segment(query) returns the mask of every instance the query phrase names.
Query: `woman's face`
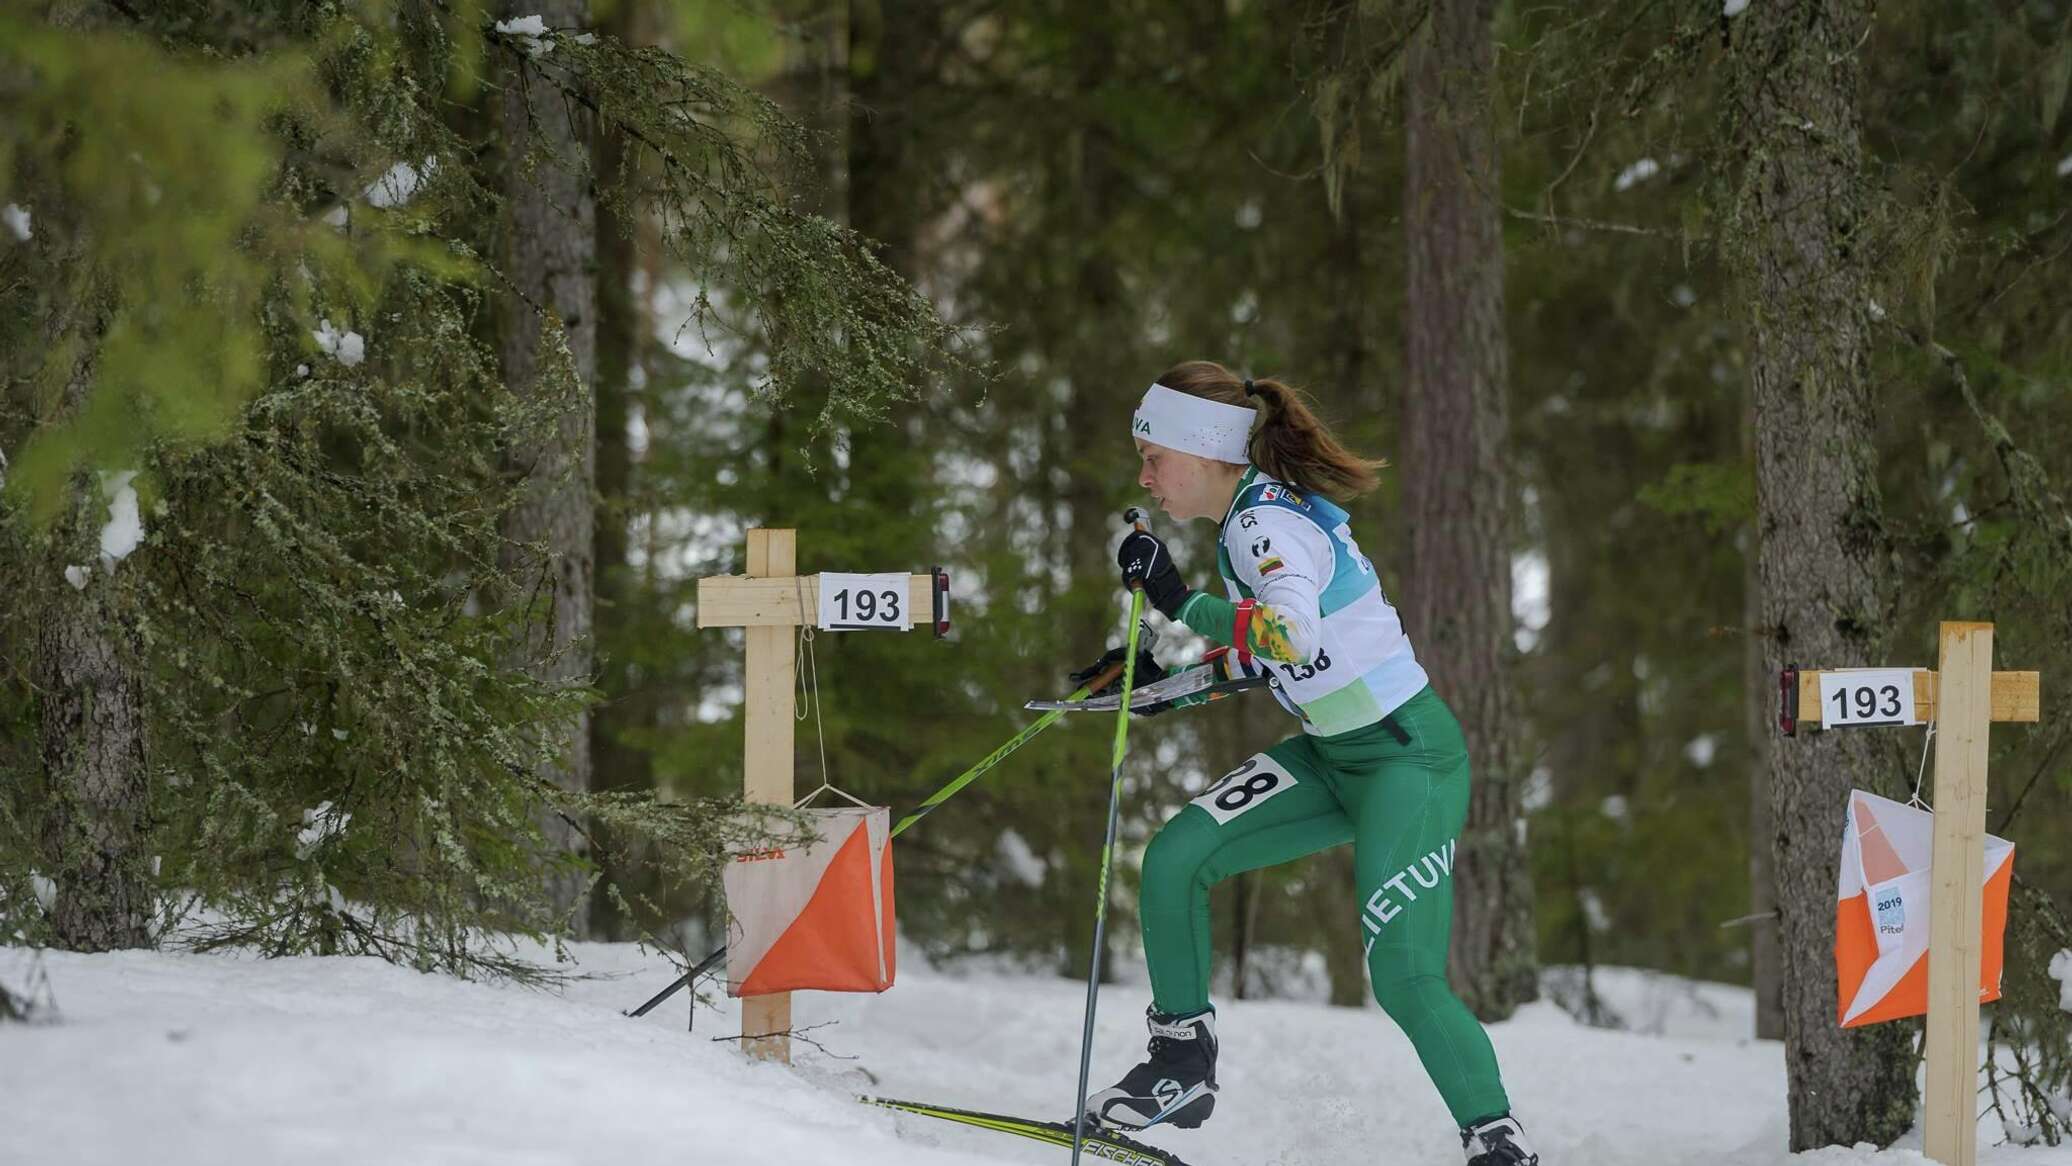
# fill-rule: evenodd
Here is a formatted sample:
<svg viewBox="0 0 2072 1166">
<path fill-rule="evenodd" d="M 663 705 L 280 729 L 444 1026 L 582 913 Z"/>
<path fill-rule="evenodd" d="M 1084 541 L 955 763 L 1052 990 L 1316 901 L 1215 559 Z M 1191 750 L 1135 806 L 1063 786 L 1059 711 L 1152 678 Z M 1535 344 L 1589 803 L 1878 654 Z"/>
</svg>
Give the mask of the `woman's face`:
<svg viewBox="0 0 2072 1166">
<path fill-rule="evenodd" d="M 1138 483 L 1152 494 L 1154 502 L 1177 520 L 1200 518 L 1221 519 L 1228 508 L 1234 487 L 1243 470 L 1243 466 L 1217 461 L 1139 440 L 1135 441 L 1142 460 Z"/>
</svg>

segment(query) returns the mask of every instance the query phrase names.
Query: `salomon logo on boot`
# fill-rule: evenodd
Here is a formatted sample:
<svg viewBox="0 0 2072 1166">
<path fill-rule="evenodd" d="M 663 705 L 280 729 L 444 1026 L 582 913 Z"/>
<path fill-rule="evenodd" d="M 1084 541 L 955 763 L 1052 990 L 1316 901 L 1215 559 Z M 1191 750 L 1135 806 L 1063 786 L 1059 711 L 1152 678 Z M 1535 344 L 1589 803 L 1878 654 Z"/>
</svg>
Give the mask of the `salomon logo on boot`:
<svg viewBox="0 0 2072 1166">
<path fill-rule="evenodd" d="M 1539 1166 L 1540 1159 L 1525 1139 L 1520 1124 L 1507 1114 L 1475 1122 L 1460 1131 L 1467 1166 Z"/>
<path fill-rule="evenodd" d="M 1149 1059 L 1130 1070 L 1118 1084 L 1087 1099 L 1086 1114 L 1104 1126 L 1118 1129 L 1140 1129 L 1162 1123 L 1184 1128 L 1198 1127 L 1212 1114 L 1215 1098 L 1214 1064 L 1218 1047 L 1212 1011 L 1189 1017 L 1160 1014 L 1147 1009 L 1147 1024 L 1150 1030 Z"/>
</svg>

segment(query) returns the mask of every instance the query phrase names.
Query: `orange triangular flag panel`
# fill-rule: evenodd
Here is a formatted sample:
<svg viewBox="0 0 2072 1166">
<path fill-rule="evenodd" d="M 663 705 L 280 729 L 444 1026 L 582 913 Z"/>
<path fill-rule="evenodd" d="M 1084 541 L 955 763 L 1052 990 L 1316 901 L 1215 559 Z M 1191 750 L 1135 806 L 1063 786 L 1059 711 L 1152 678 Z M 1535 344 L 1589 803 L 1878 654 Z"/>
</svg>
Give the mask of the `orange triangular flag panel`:
<svg viewBox="0 0 2072 1166">
<path fill-rule="evenodd" d="M 1851 793 L 1840 866 L 1835 938 L 1839 1023 L 1846 1028 L 1926 1013 L 1933 816 L 1929 812 L 1859 790 Z M 1982 892 L 1980 1002 L 1999 998 L 2008 894 L 2012 872 L 2012 844 L 1990 835 L 1985 838 Z"/>
<path fill-rule="evenodd" d="M 883 807 L 808 811 L 817 835 L 806 847 L 740 856 L 724 875 L 733 924 L 728 949 L 729 994 L 741 996 L 805 989 L 878 992 L 892 986 L 894 924 L 888 813 Z"/>
</svg>

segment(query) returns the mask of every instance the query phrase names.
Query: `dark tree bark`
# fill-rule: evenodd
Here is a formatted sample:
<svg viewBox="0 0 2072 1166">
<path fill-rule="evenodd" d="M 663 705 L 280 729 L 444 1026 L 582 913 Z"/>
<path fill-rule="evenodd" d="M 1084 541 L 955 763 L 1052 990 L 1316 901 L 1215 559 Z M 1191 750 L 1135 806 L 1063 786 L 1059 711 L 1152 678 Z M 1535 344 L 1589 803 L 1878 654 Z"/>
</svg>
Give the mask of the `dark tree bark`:
<svg viewBox="0 0 2072 1166">
<path fill-rule="evenodd" d="M 39 635 L 35 674 L 42 696 L 40 726 L 49 792 L 43 834 L 55 886 L 52 920 L 58 945 L 72 950 L 95 951 L 149 946 L 154 894 L 146 846 L 148 803 L 141 694 L 122 642 L 127 638 L 106 595 L 115 585 L 105 578 L 94 578 L 83 593 L 61 596 Z M 85 527 L 101 496 L 89 483 L 75 484 L 71 514 L 64 526 L 76 531 Z M 84 537 L 66 537 L 62 542 L 83 545 Z"/>
<path fill-rule="evenodd" d="M 1755 997 L 1754 1034 L 1758 1039 L 1783 1040 L 1785 1031 L 1783 1007 L 1783 967 L 1779 942 L 1770 797 L 1771 736 L 1776 732 L 1776 703 L 1775 672 L 1766 671 L 1766 644 L 1755 632 L 1763 623 L 1758 551 L 1759 540 L 1751 530 L 1745 565 L 1745 621 L 1750 630 L 1745 642 L 1745 691 L 1750 758 L 1748 787 L 1750 815 L 1750 945 L 1752 985 Z M 1755 443 L 1752 417 L 1743 427 L 1745 457 L 1753 461 Z"/>
<path fill-rule="evenodd" d="M 1789 663 L 1832 669 L 1875 663 L 1890 602 L 1876 464 L 1874 407 L 1870 378 L 1866 218 L 1873 194 L 1862 161 L 1858 51 L 1871 20 L 1868 0 L 1780 0 L 1752 5 L 1729 25 L 1727 133 L 1738 172 L 1725 218 L 1725 254 L 1752 341 L 1757 465 L 1761 617 L 1768 674 Z M 1836 870 L 1846 794 L 1852 784 L 1871 784 L 1882 755 L 1874 734 L 1808 733 L 1772 751 L 1770 810 L 1782 977 L 1792 1149 L 1866 1141 L 1886 1145 L 1909 1128 L 1914 1104 L 1913 1025 L 1894 1023 L 1844 1030 L 1835 1023 L 1837 990 L 1832 954 Z"/>
<path fill-rule="evenodd" d="M 1497 1020 L 1538 995 L 1531 876 L 1521 829 L 1519 749 L 1513 721 L 1509 487 L 1505 466 L 1507 361 L 1500 210 L 1494 201 L 1499 163 L 1488 99 L 1492 71 L 1491 0 L 1437 0 L 1409 53 L 1405 229 L 1409 301 L 1404 520 L 1410 529 L 1410 574 L 1404 616 L 1421 660 L 1462 724 L 1476 773 L 1456 873 L 1456 918 L 1449 963 L 1454 986 L 1478 1017 Z"/>
<path fill-rule="evenodd" d="M 58 946 L 79 952 L 148 947 L 155 894 L 147 850 L 148 810 L 142 695 L 132 668 L 132 637 L 120 611 L 119 587 L 96 567 L 84 588 L 58 587 L 37 638 L 34 679 L 41 696 L 39 727 L 48 792 L 41 833 L 55 892 L 51 918 Z M 66 515 L 57 527 L 48 572 L 57 579 L 70 562 L 93 563 L 93 533 L 105 511 L 105 500 L 89 474 L 81 473 L 71 486 Z"/>
<path fill-rule="evenodd" d="M 922 274 L 915 246 L 932 200 L 926 186 L 935 179 L 925 159 L 919 157 L 923 97 L 936 82 L 946 35 L 940 5 L 933 0 L 900 0 L 894 4 L 852 0 L 848 28 L 850 97 L 848 127 L 849 223 L 873 242 L 878 258 L 903 278 L 916 281 Z"/>
<path fill-rule="evenodd" d="M 1364 264 L 1361 187 L 1356 179 L 1349 177 L 1340 190 L 1329 277 L 1333 296 L 1331 332 L 1334 342 L 1329 356 L 1330 388 L 1357 403 L 1359 408 L 1378 411 L 1386 408 L 1380 385 L 1369 383 L 1370 359 L 1367 319 L 1367 274 Z M 1363 930 L 1357 926 L 1361 905 L 1351 846 L 1347 845 L 1308 859 L 1316 885 L 1311 901 L 1318 910 L 1330 1005 L 1361 1008 L 1370 997 Z M 1349 25 L 1350 6 L 1342 6 L 1331 13 L 1333 33 L 1342 38 Z M 1343 48 L 1335 45 L 1334 60 L 1343 60 Z"/>
<path fill-rule="evenodd" d="M 1230 922 L 1230 936 L 1231 997 L 1237 1000 L 1246 999 L 1247 964 L 1252 937 L 1252 908 L 1257 900 L 1257 872 L 1244 872 L 1229 880 Z"/>
<path fill-rule="evenodd" d="M 897 3 L 851 0 L 846 30 L 846 214 L 850 226 L 869 240 L 877 258 L 902 279 L 920 286 L 930 265 L 919 251 L 925 226 L 935 212 L 933 185 L 938 179 L 922 144 L 927 99 L 937 85 L 949 33 L 937 0 L 901 0 Z M 858 425 L 851 435 L 849 503 L 887 514 L 923 514 L 931 504 L 926 476 L 916 472 L 914 451 L 931 449 L 929 401 L 895 411 L 883 422 Z M 911 523 L 894 540 L 877 547 L 894 561 L 926 562 L 941 555 L 931 523 Z M 875 746 L 889 766 L 904 769 L 913 764 L 904 747 L 882 738 Z M 881 640 L 888 653 L 905 647 Z M 912 697 L 925 702 L 929 696 L 917 689 Z"/>
<path fill-rule="evenodd" d="M 1299 921 L 1268 918 L 1266 935 L 1285 935 L 1291 923 L 1316 926 L 1324 932 L 1327 966 L 1334 951 L 1351 953 L 1350 981 L 1355 1005 L 1364 997 L 1363 956 L 1357 924 L 1347 925 L 1358 917 L 1348 845 L 1303 859 L 1305 877 L 1316 889 L 1303 900 L 1313 913 Z M 1236 875 L 1217 887 L 1213 894 L 1229 905 L 1227 912 L 1215 914 L 1214 944 L 1228 954 L 1233 999 L 1254 998 L 1247 981 L 1258 983 L 1269 997 L 1273 990 L 1255 970 L 1262 938 L 1260 917 L 1264 901 L 1273 896 L 1272 887 L 1289 873 L 1285 868 L 1270 868 Z M 1288 731 L 1286 715 L 1272 700 L 1231 700 L 1218 705 L 1215 716 L 1202 716 L 1194 727 L 1202 767 L 1212 777 L 1226 771 Z M 1342 966 L 1329 966 L 1334 995 L 1345 972 Z M 1344 858 L 1342 875 L 1330 859 Z"/>
<path fill-rule="evenodd" d="M 593 545 L 595 580 L 594 626 L 598 643 L 629 642 L 625 629 L 637 591 L 629 562 L 628 525 L 635 462 L 627 431 L 634 395 L 632 373 L 640 360 L 648 319 L 633 292 L 633 276 L 639 262 L 631 223 L 602 201 L 596 207 L 596 512 Z M 653 721 L 651 699 L 636 689 L 626 661 L 598 655 L 597 664 L 602 701 L 592 713 L 589 729 L 593 788 L 603 792 L 652 790 L 655 781 L 647 752 L 625 741 Z M 600 126 L 594 146 L 595 168 L 602 181 L 613 182 L 629 161 L 628 138 L 618 129 Z M 644 44 L 646 0 L 620 0 L 602 29 L 627 44 Z M 606 895 L 598 894 L 590 904 L 592 935 L 619 940 L 632 939 L 631 923 Z M 597 856 L 602 877 L 622 885 L 641 876 L 632 869 L 618 869 L 608 851 L 617 842 L 600 823 L 591 823 L 592 834 L 608 852 Z"/>
<path fill-rule="evenodd" d="M 135 636 L 124 606 L 128 593 L 98 560 L 97 532 L 107 516 L 107 500 L 91 470 L 74 473 L 60 517 L 50 533 L 44 577 L 54 583 L 36 641 L 31 675 L 39 696 L 39 736 L 47 790 L 39 829 L 44 864 L 55 886 L 51 920 L 58 947 L 83 951 L 149 947 L 155 895 L 147 843 L 149 811 L 143 697 L 134 669 Z M 81 355 L 67 377 L 63 413 L 70 417 L 83 408 L 94 376 L 94 358 L 112 311 L 99 280 L 84 274 L 75 281 L 69 305 L 53 314 L 50 335 L 53 345 L 74 338 Z M 75 259 L 82 269 L 88 262 L 83 242 L 75 242 Z M 84 568 L 83 586 L 56 582 Z"/>
<path fill-rule="evenodd" d="M 1135 347 L 1119 333 L 1127 328 L 1126 292 L 1110 251 L 1098 244 L 1113 209 L 1124 196 L 1127 178 L 1115 142 L 1098 118 L 1091 116 L 1069 128 L 1051 161 L 1067 237 L 1077 243 L 1067 249 L 1074 312 L 1059 321 L 1065 332 L 1056 339 L 1066 367 L 1074 370 L 1071 400 L 1061 403 L 1062 421 L 1055 433 L 1045 435 L 1047 481 L 1062 480 L 1066 523 L 1055 531 L 1058 545 L 1052 562 L 1068 564 L 1070 579 L 1115 579 L 1112 547 L 1120 532 L 1120 515 L 1114 504 L 1116 474 L 1129 471 L 1128 461 L 1116 453 L 1135 399 L 1113 387 L 1157 374 L 1130 366 Z M 1059 971 L 1068 978 L 1084 978 L 1092 955 L 1100 843 L 1105 833 L 1108 774 L 1104 749 L 1092 772 L 1083 774 L 1099 795 L 1072 799 L 1053 826 L 1073 860 L 1063 865 L 1059 890 L 1064 906 L 1065 960 Z M 1116 16 L 1102 4 L 1079 0 L 1068 8 L 1075 39 L 1072 55 L 1076 93 L 1097 94 L 1118 62 Z M 1062 613 L 1061 639 L 1088 657 L 1120 634 L 1113 605 L 1104 602 L 1092 607 L 1073 606 Z M 1104 980 L 1113 976 L 1114 898 L 1100 964 Z M 1211 568 L 1191 563 L 1186 568 L 1197 577 Z"/>
<path fill-rule="evenodd" d="M 1623 622 L 1601 623 L 1585 616 L 1608 578 L 1617 574 L 1603 563 L 1604 542 L 1586 537 L 1563 537 L 1564 532 L 1585 532 L 1617 507 L 1627 486 L 1607 476 L 1584 478 L 1576 464 L 1562 463 L 1549 472 L 1569 486 L 1547 501 L 1547 560 L 1551 617 L 1544 631 L 1543 665 L 1558 670 L 1563 683 L 1539 685 L 1537 713 L 1550 725 L 1544 756 L 1553 787 L 1548 832 L 1541 832 L 1536 845 L 1562 848 L 1565 890 L 1573 920 L 1554 941 L 1557 963 L 1580 965 L 1583 977 L 1575 1001 L 1585 1023 L 1604 1024 L 1615 1015 L 1595 991 L 1593 927 L 1597 926 L 1588 898 L 1601 892 L 1606 873 L 1577 860 L 1578 822 L 1594 815 L 1607 789 L 1602 777 L 1608 761 L 1643 737 L 1634 649 Z M 1630 464 L 1637 455 L 1630 429 L 1614 425 L 1591 425 L 1569 430 L 1574 447 L 1609 465 Z"/>
<path fill-rule="evenodd" d="M 520 395 L 551 391 L 542 382 L 572 371 L 582 390 L 561 414 L 558 431 L 534 449 L 514 451 L 514 466 L 527 480 L 527 496 L 505 519 L 502 532 L 513 548 L 543 547 L 547 568 L 528 619 L 527 666 L 542 679 L 557 684 L 585 684 L 592 672 L 595 452 L 595 413 L 590 391 L 596 367 L 595 202 L 585 161 L 587 115 L 526 65 L 524 53 L 513 45 L 502 52 L 502 135 L 506 158 L 505 193 L 508 204 L 506 267 L 517 296 L 503 332 L 501 357 L 506 383 Z M 539 776 L 572 792 L 590 790 L 592 773 L 588 715 L 578 714 L 561 725 L 544 726 L 562 757 Z M 506 17 L 540 14 L 551 30 L 587 24 L 587 0 L 513 0 L 503 6 Z M 585 881 L 577 874 L 558 871 L 546 875 L 550 902 L 570 916 L 576 935 L 587 934 L 589 914 L 579 906 Z M 577 826 L 550 810 L 541 819 L 550 843 L 570 853 L 587 849 Z"/>
</svg>

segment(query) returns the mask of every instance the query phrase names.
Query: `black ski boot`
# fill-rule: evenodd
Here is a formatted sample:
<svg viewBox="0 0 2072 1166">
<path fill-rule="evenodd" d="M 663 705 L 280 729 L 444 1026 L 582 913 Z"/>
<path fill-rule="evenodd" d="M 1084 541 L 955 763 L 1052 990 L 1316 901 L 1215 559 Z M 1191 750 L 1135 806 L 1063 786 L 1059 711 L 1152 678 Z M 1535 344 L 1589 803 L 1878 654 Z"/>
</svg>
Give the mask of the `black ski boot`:
<svg viewBox="0 0 2072 1166">
<path fill-rule="evenodd" d="M 1540 1158 L 1530 1147 L 1517 1120 L 1506 1114 L 1480 1120 L 1461 1130 L 1460 1134 L 1468 1166 L 1539 1166 Z"/>
<path fill-rule="evenodd" d="M 1147 1023 L 1150 1033 L 1148 1060 L 1132 1068 L 1118 1084 L 1087 1099 L 1086 1113 L 1096 1123 L 1115 1129 L 1140 1129 L 1159 1123 L 1185 1128 L 1197 1128 L 1212 1114 L 1216 1086 L 1214 1069 L 1218 1046 L 1213 1010 L 1185 1018 L 1156 1012 L 1147 1006 Z"/>
</svg>

